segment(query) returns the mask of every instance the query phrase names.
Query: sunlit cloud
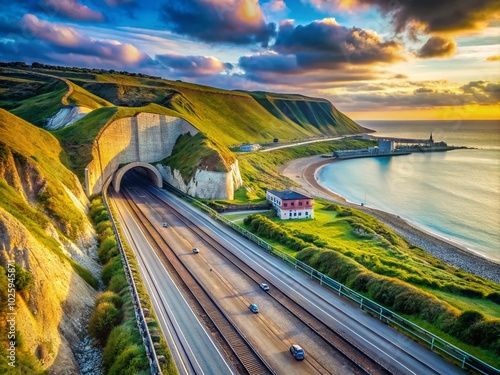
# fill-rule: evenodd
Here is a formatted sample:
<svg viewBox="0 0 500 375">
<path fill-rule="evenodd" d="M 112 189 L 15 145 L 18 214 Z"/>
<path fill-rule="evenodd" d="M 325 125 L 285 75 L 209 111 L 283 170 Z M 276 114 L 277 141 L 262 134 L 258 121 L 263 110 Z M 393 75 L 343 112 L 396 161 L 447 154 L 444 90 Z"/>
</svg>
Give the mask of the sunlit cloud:
<svg viewBox="0 0 500 375">
<path fill-rule="evenodd" d="M 454 55 L 456 51 L 456 45 L 455 41 L 437 36 L 431 36 L 426 42 L 419 50 L 416 55 L 421 58 L 440 58 L 449 57 Z"/>
<path fill-rule="evenodd" d="M 191 36 L 200 40 L 211 42 L 225 42 L 239 44 L 259 43 L 266 46 L 275 33 L 275 25 L 271 23 L 267 24 L 264 19 L 263 13 L 258 2 L 251 0 L 228 0 L 224 1 L 210 0 L 185 0 L 181 2 L 165 2 L 161 9 L 161 19 L 177 33 Z"/>
<path fill-rule="evenodd" d="M 183 77 L 195 77 L 215 75 L 230 70 L 233 66 L 230 64 L 221 62 L 219 59 L 211 56 L 184 56 L 178 55 L 167 54 L 163 55 L 158 55 L 154 58 L 159 61 L 171 74 Z"/>
<path fill-rule="evenodd" d="M 82 4 L 75 0 L 40 0 L 40 6 L 44 11 L 45 13 L 60 14 L 72 20 L 81 21 L 104 21 L 104 16 L 101 12 L 90 9 L 88 6 Z"/>
</svg>

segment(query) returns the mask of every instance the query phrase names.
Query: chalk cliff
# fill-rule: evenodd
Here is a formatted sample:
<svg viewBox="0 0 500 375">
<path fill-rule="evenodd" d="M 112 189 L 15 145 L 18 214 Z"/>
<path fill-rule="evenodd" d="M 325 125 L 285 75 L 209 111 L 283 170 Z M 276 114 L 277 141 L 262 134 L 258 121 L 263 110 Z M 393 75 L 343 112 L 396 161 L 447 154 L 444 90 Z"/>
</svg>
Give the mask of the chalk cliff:
<svg viewBox="0 0 500 375">
<path fill-rule="evenodd" d="M 167 165 L 165 166 L 160 164 L 156 165 L 162 176 L 165 181 L 182 191 L 192 196 L 199 198 L 229 200 L 234 198 L 234 191 L 242 186 L 242 180 L 238 166 L 238 162 L 236 159 L 235 163 L 230 166 L 230 170 L 226 172 L 220 172 L 196 169 L 194 176 L 189 179 L 186 184 L 179 170 L 173 169 Z"/>
</svg>

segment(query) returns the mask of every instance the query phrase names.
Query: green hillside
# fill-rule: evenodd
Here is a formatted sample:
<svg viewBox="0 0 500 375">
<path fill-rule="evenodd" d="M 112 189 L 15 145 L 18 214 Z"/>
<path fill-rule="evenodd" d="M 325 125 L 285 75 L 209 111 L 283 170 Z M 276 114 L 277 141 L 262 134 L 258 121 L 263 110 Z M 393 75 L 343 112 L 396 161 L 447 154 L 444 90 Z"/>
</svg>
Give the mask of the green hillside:
<svg viewBox="0 0 500 375">
<path fill-rule="evenodd" d="M 186 158 L 192 159 L 193 147 L 203 146 L 203 153 L 218 153 L 219 157 L 209 159 L 219 164 L 211 167 L 213 171 L 226 168 L 225 161 L 236 157 L 226 148 L 244 143 L 268 143 L 277 138 L 281 141 L 301 140 L 313 137 L 360 133 L 365 130 L 335 108 L 329 101 L 300 95 L 259 92 L 232 91 L 178 81 L 172 81 L 132 73 L 59 67 L 0 67 L 0 107 L 33 124 L 42 127 L 46 124 L 46 119 L 54 115 L 63 107 L 62 102 L 90 108 L 92 112 L 71 125 L 54 131 L 65 151 L 65 162 L 83 182 L 85 168 L 92 159 L 91 150 L 94 139 L 104 126 L 119 118 L 133 116 L 141 112 L 149 112 L 184 118 L 202 132 L 205 140 L 199 144 L 197 138 L 188 142 L 191 148 L 177 147 L 179 160 Z M 183 173 L 186 177 L 193 173 L 182 166 Z M 69 84 L 73 92 L 66 98 Z M 192 162 L 190 166 L 195 167 L 198 163 Z M 178 164 L 173 158 L 170 163 Z"/>
<path fill-rule="evenodd" d="M 50 133 L 27 122 L 0 108 L 0 182 L 2 186 L 2 194 L 0 194 L 0 205 L 10 212 L 14 211 L 20 213 L 18 219 L 22 222 L 28 223 L 40 218 L 42 227 L 47 219 L 41 219 L 46 216 L 55 221 L 61 231 L 70 238 L 77 238 L 84 222 L 84 215 L 73 205 L 62 184 L 77 194 L 77 181 L 72 172 L 62 164 L 61 157 L 65 159 L 65 153 L 57 139 Z M 23 192 L 11 189 L 15 179 L 10 174 L 5 172 L 14 168 L 21 173 L 23 169 L 30 170 L 32 181 L 20 181 L 20 184 L 24 184 L 24 190 L 32 192 L 36 201 L 35 209 L 40 209 L 43 213 L 32 215 L 33 207 L 22 207 L 29 204 L 23 200 Z M 13 168 L 12 162 L 16 163 Z M 7 177 L 13 181 L 6 180 Z"/>
<path fill-rule="evenodd" d="M 261 92 L 232 91 L 178 81 L 174 81 L 134 74 L 121 74 L 99 70 L 88 70 L 73 68 L 63 69 L 27 69 L 14 71 L 3 68 L 0 72 L 0 86 L 13 86 L 13 76 L 23 76 L 25 80 L 40 85 L 40 74 L 63 77 L 68 79 L 74 87 L 74 93 L 68 98 L 68 102 L 94 109 L 102 107 L 145 107 L 155 103 L 157 107 L 147 109 L 159 113 L 165 113 L 164 109 L 170 109 L 169 114 L 184 118 L 190 122 L 207 136 L 226 146 L 232 146 L 247 142 L 269 142 L 276 138 L 287 141 L 325 135 L 335 135 L 359 133 L 365 130 L 339 111 L 327 100 L 298 95 Z M 39 126 L 43 124 L 45 118 L 56 112 L 60 105 L 59 101 L 67 88 L 53 79 L 42 86 L 36 96 L 31 95 L 20 102 L 11 103 L 0 94 L 0 106 Z M 46 103 L 50 98 L 50 105 L 43 105 L 46 110 L 36 113 L 28 109 L 30 104 L 42 102 Z M 41 95 L 49 89 L 49 85 L 55 85 L 49 98 Z M 117 118 L 122 112 L 125 116 L 128 111 L 118 111 L 113 118 Z M 22 92 L 23 85 L 19 83 L 15 85 Z"/>
</svg>

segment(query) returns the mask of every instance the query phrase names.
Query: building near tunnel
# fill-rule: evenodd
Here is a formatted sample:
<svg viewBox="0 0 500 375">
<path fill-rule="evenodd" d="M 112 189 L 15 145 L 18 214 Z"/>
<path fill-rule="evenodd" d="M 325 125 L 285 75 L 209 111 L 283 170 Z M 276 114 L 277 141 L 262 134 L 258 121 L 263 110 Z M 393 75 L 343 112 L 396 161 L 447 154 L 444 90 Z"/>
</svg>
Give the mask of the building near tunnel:
<svg viewBox="0 0 500 375">
<path fill-rule="evenodd" d="M 314 213 L 313 207 L 314 205 L 314 198 L 289 190 L 280 191 L 274 190 L 266 190 L 266 199 L 271 203 L 276 210 L 277 214 L 280 219 L 299 219 L 314 218 Z"/>
</svg>

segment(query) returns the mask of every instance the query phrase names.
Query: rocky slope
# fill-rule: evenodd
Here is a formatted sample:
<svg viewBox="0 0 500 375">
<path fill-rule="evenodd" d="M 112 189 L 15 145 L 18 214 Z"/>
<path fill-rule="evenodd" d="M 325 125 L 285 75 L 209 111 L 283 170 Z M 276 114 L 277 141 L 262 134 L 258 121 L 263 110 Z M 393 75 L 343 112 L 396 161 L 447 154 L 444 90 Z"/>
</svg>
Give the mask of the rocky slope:
<svg viewBox="0 0 500 375">
<path fill-rule="evenodd" d="M 78 373 L 78 364 L 73 354 L 86 330 L 87 320 L 95 300 L 97 281 L 92 275 L 99 276 L 99 267 L 94 257 L 96 242 L 92 227 L 85 214 L 87 199 L 77 179 L 59 160 L 65 155 L 57 140 L 47 132 L 32 125 L 5 111 L 0 109 L 0 265 L 5 268 L 9 262 L 14 262 L 33 276 L 33 283 L 25 290 L 17 292 L 15 307 L 19 362 L 18 369 L 27 373 L 34 373 L 31 368 L 26 368 L 22 358 L 35 357 L 41 366 L 52 374 Z M 0 328 L 6 329 L 5 322 L 1 321 Z M 5 363 L 0 363 L 0 373 L 4 368 Z M 1 335 L 0 340 L 6 340 L 6 335 Z"/>
</svg>

